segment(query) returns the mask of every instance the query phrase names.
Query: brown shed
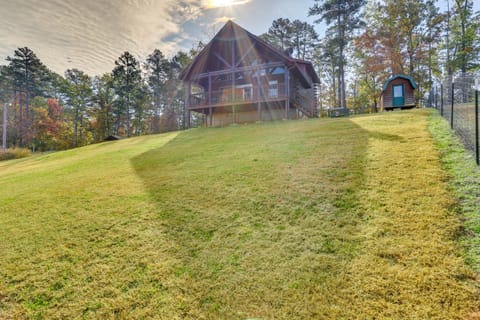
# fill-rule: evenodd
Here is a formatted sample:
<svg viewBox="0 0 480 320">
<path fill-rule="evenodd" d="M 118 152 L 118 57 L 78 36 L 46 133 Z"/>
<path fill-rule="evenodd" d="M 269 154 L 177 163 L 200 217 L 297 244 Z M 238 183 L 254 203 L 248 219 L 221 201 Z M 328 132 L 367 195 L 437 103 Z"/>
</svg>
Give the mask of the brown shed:
<svg viewBox="0 0 480 320">
<path fill-rule="evenodd" d="M 394 76 L 387 80 L 383 88 L 380 101 L 381 110 L 387 111 L 399 108 L 400 109 L 408 109 L 415 108 L 416 106 L 415 96 L 414 93 L 417 86 L 412 78 L 408 76 L 399 74 Z"/>
</svg>

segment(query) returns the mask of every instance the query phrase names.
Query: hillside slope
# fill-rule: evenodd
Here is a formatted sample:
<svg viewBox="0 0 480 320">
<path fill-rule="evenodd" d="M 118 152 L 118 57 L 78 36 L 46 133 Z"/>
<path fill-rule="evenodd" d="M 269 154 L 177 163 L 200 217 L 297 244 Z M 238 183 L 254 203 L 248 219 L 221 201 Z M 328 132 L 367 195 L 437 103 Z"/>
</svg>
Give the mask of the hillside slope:
<svg viewBox="0 0 480 320">
<path fill-rule="evenodd" d="M 413 111 L 345 119 L 278 122 L 225 128 L 196 129 L 185 132 L 129 139 L 0 164 L 0 318 L 58 319 L 63 318 L 176 319 L 464 319 L 478 307 L 473 275 L 464 265 L 456 239 L 462 223 L 454 211 L 455 203 L 449 192 L 427 126 L 428 111 Z"/>
</svg>

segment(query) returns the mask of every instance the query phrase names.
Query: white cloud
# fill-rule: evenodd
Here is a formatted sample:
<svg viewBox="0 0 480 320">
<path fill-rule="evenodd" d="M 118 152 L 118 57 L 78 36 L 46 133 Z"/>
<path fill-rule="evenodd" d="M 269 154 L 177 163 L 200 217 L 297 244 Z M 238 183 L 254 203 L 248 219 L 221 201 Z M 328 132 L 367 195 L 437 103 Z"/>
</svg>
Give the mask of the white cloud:
<svg viewBox="0 0 480 320">
<path fill-rule="evenodd" d="M 185 22 L 197 19 L 202 15 L 202 0 L 168 0 L 164 1 L 146 0 L 113 1 L 101 0 L 51 0 L 47 1 L 21 0 L 16 1 L 0 0 L 1 11 L 0 16 L 0 59 L 13 54 L 14 48 L 26 46 L 32 48 L 46 65 L 61 74 L 68 68 L 79 68 L 93 75 L 111 71 L 115 60 L 126 50 L 137 56 L 145 56 L 157 47 L 168 54 L 172 54 L 179 49 L 175 46 L 184 39 L 182 26 Z M 173 34 L 179 34 L 178 39 L 173 38 L 165 43 L 161 40 Z"/>
</svg>

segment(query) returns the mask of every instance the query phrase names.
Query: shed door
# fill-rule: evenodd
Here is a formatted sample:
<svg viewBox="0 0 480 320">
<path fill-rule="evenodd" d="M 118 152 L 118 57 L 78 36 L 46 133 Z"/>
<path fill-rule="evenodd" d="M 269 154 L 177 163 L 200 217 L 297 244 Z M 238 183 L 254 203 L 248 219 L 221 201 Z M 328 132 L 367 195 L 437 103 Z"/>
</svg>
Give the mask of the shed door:
<svg viewBox="0 0 480 320">
<path fill-rule="evenodd" d="M 404 106 L 405 102 L 404 91 L 404 85 L 402 84 L 398 85 L 393 85 L 392 89 L 393 91 L 393 99 L 392 103 L 393 107 L 397 107 Z"/>
</svg>

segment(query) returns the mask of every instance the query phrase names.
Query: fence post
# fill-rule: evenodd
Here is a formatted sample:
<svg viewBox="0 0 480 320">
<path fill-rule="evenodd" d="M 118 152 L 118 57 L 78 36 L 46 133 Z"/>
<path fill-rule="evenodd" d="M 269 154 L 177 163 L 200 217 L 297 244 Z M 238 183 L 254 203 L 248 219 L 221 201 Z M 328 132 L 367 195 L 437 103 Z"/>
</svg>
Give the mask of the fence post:
<svg viewBox="0 0 480 320">
<path fill-rule="evenodd" d="M 443 107 L 444 103 L 443 88 L 443 82 L 441 85 L 441 102 L 440 111 L 442 117 L 444 114 Z"/>
<path fill-rule="evenodd" d="M 451 94 L 451 128 L 453 129 L 454 112 L 454 89 L 455 85 L 453 81 L 452 83 Z"/>
<path fill-rule="evenodd" d="M 475 90 L 475 143 L 476 149 L 475 147 L 476 153 L 476 161 L 477 165 L 480 165 L 480 159 L 479 140 L 479 119 L 478 121 L 479 115 L 478 96 L 479 91 L 477 90 Z"/>
</svg>

